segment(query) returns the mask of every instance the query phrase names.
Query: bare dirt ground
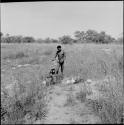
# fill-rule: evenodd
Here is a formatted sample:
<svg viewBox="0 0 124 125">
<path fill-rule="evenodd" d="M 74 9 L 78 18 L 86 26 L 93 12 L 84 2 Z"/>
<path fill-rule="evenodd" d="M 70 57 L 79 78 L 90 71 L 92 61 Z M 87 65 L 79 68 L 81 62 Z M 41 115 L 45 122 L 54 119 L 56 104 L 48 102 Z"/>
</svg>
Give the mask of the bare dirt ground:
<svg viewBox="0 0 124 125">
<path fill-rule="evenodd" d="M 51 86 L 49 89 L 48 96 L 48 112 L 46 117 L 43 122 L 45 124 L 94 124 L 101 123 L 100 118 L 87 106 L 85 102 L 87 101 L 81 102 L 76 98 L 76 94 L 80 91 L 82 85 L 81 83 L 77 84 L 67 84 L 62 83 L 60 84 Z M 36 124 L 42 123 L 41 122 L 41 121 L 37 121 Z M 85 98 L 92 98 L 92 96 L 88 96 Z M 93 94 L 94 93 L 90 94 L 93 95 Z"/>
</svg>

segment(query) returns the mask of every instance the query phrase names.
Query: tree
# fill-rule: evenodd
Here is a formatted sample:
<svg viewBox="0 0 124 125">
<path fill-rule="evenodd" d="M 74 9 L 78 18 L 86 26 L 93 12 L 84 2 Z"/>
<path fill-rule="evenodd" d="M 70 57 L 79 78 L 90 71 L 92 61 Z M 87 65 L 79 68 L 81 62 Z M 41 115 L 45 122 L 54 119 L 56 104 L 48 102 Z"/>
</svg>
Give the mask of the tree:
<svg viewBox="0 0 124 125">
<path fill-rule="evenodd" d="M 106 35 L 104 31 L 103 31 L 99 33 L 99 43 L 105 43 L 105 37 Z"/>
<path fill-rule="evenodd" d="M 54 39 L 51 39 L 51 42 L 54 43 L 58 43 L 58 40 Z"/>
<path fill-rule="evenodd" d="M 117 43 L 123 44 L 123 33 L 124 32 L 120 33 L 117 39 L 117 40 L 114 41 Z"/>
<path fill-rule="evenodd" d="M 5 38 L 6 43 L 11 43 L 11 37 L 10 39 L 9 35 L 6 36 L 9 36 Z"/>
<path fill-rule="evenodd" d="M 12 42 L 15 43 L 23 43 L 23 37 L 21 36 L 11 36 Z"/>
<path fill-rule="evenodd" d="M 77 42 L 81 42 L 80 43 L 84 42 L 85 38 L 85 32 L 83 31 L 77 31 L 74 33 L 76 38 Z"/>
<path fill-rule="evenodd" d="M 44 42 L 45 43 L 51 43 L 51 39 L 49 37 L 45 39 Z"/>
<path fill-rule="evenodd" d="M 98 39 L 98 35 L 97 31 L 89 29 L 90 30 L 87 30 L 85 34 L 85 38 L 87 42 L 96 42 Z"/>
<path fill-rule="evenodd" d="M 18 43 L 23 43 L 23 36 L 15 36 L 15 42 Z"/>
<path fill-rule="evenodd" d="M 44 40 L 40 38 L 41 39 L 37 39 L 36 42 L 39 43 L 44 43 Z"/>
<path fill-rule="evenodd" d="M 123 37 L 119 37 L 117 40 L 117 43 L 123 44 Z"/>
<path fill-rule="evenodd" d="M 36 40 L 36 42 L 41 43 L 58 43 L 58 40 L 54 39 L 50 39 L 49 37 L 45 39 L 46 40 L 40 39 Z"/>
<path fill-rule="evenodd" d="M 114 42 L 114 38 L 113 38 L 109 35 L 105 35 L 104 43 L 110 43 Z"/>
<path fill-rule="evenodd" d="M 36 40 L 32 37 L 24 37 L 23 40 L 24 43 L 34 43 L 35 41 Z"/>
<path fill-rule="evenodd" d="M 59 38 L 59 42 L 63 44 L 72 44 L 73 43 L 73 39 L 68 35 L 65 35 Z"/>
</svg>

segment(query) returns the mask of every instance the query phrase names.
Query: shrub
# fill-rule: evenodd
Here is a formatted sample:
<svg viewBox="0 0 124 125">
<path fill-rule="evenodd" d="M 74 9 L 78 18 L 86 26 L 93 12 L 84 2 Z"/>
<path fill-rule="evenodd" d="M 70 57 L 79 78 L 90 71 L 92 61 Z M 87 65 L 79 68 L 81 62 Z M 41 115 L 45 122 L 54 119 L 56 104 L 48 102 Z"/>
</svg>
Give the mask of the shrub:
<svg viewBox="0 0 124 125">
<path fill-rule="evenodd" d="M 66 35 L 64 36 L 63 36 L 59 38 L 59 42 L 62 44 L 72 44 L 73 42 L 73 40 L 70 36 Z"/>
</svg>

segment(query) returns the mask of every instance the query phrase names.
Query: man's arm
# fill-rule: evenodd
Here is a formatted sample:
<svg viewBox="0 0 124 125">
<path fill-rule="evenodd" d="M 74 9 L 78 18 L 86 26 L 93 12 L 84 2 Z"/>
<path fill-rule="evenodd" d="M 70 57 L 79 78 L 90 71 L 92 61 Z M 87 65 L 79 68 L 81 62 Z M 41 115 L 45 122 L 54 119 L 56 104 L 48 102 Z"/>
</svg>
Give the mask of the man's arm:
<svg viewBox="0 0 124 125">
<path fill-rule="evenodd" d="M 56 59 L 58 53 L 56 51 L 55 58 Z"/>
<path fill-rule="evenodd" d="M 53 60 L 53 62 L 56 58 L 58 54 L 57 51 Z"/>
</svg>

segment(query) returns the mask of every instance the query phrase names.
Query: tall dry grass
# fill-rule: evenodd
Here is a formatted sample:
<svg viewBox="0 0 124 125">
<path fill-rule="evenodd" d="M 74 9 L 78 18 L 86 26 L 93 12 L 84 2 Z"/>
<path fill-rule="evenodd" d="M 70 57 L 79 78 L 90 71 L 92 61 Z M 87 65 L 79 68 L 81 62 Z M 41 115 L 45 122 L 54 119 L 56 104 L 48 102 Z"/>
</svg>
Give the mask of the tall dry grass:
<svg viewBox="0 0 124 125">
<path fill-rule="evenodd" d="M 4 97 L 2 97 L 2 106 L 3 114 L 7 116 L 5 118 L 6 120 L 1 123 L 24 123 L 24 116 L 26 116 L 25 112 L 30 112 L 31 116 L 39 118 L 42 113 L 45 101 L 43 101 L 45 96 L 42 92 L 46 91 L 41 84 L 42 78 L 41 76 L 47 73 L 50 66 L 50 61 L 54 56 L 56 49 L 57 44 L 48 44 L 50 45 L 42 44 L 13 44 L 7 45 L 2 45 L 3 48 L 1 52 L 1 61 L 2 67 L 7 67 L 7 75 L 4 73 L 5 77 L 9 77 L 10 71 L 15 73 L 15 76 L 17 80 L 17 88 L 12 92 L 16 93 L 13 97 L 9 97 L 7 93 L 8 91 L 3 92 Z M 122 46 L 116 45 L 109 45 L 81 44 L 76 45 L 69 45 L 63 46 L 64 50 L 65 50 L 66 54 L 65 68 L 64 73 L 66 77 L 74 76 L 80 76 L 84 81 L 88 79 L 103 80 L 108 76 L 112 76 L 105 82 L 102 82 L 102 84 L 97 86 L 99 86 L 99 91 L 104 94 L 105 94 L 106 98 L 99 99 L 95 101 L 92 100 L 90 103 L 97 115 L 101 117 L 103 123 L 120 123 L 122 119 L 122 113 L 123 109 L 122 108 L 124 103 L 123 100 L 123 59 Z M 39 67 L 33 67 L 31 71 L 29 66 L 29 68 L 22 69 L 18 69 L 19 74 L 15 71 L 9 70 L 10 66 L 6 61 L 6 59 L 9 59 L 11 64 L 25 64 L 30 63 L 32 67 L 34 63 Z M 107 48 L 110 48 L 110 52 L 103 51 Z M 21 70 L 26 75 L 22 75 Z M 32 81 L 29 83 L 25 80 Z M 3 84 L 6 80 L 2 80 Z M 79 98 L 81 98 L 80 93 L 79 92 Z M 70 98 L 68 102 L 72 102 Z M 8 84 L 12 82 L 7 81 Z M 24 56 L 28 54 L 28 57 Z M 87 94 L 83 93 L 83 96 Z M 40 112 L 39 108 L 41 109 L 41 113 Z M 38 73 L 35 72 L 38 71 Z"/>
<path fill-rule="evenodd" d="M 2 86 L 3 87 L 1 92 L 3 93 L 1 97 L 2 118 L 1 121 L 2 124 L 22 124 L 29 123 L 29 121 L 26 121 L 26 116 L 28 115 L 30 116 L 30 120 L 33 119 L 32 124 L 35 120 L 44 118 L 46 113 L 46 93 L 46 89 L 42 84 L 42 80 L 38 79 L 38 77 L 32 72 L 31 71 L 29 75 L 28 73 L 28 77 L 29 78 L 25 77 L 26 73 L 18 72 L 13 79 L 13 83 L 10 83 L 10 84 L 9 88 Z M 30 80 L 26 80 L 26 78 L 28 79 Z M 32 76 L 32 80 L 31 78 Z"/>
<path fill-rule="evenodd" d="M 44 118 L 46 114 L 46 93 L 47 89 L 46 87 L 42 85 L 43 77 L 44 74 L 48 72 L 48 64 L 49 58 L 53 52 L 51 48 L 45 45 L 42 45 L 46 47 L 47 48 L 41 47 L 37 47 L 39 46 L 35 45 L 20 44 L 20 45 L 16 44 L 12 44 L 8 45 L 4 45 L 4 49 L 2 49 L 2 57 L 1 55 L 2 65 L 4 71 L 2 74 L 2 79 L 1 104 L 2 117 L 1 122 L 3 124 L 20 124 L 31 123 L 35 122 L 35 120 Z M 31 64 L 27 67 L 18 68 L 16 67 L 14 71 L 11 66 L 23 65 L 26 64 Z M 33 67 L 36 65 L 37 63 L 37 67 Z"/>
<path fill-rule="evenodd" d="M 102 123 L 107 124 L 118 124 L 123 123 L 123 115 L 124 111 L 123 110 L 124 106 L 123 93 L 123 71 L 122 73 L 123 67 L 122 56 L 118 61 L 111 64 L 111 66 L 105 69 L 110 74 L 107 74 L 105 80 L 104 80 L 100 83 L 98 83 L 97 87 L 99 88 L 99 92 L 103 94 L 104 96 L 104 98 L 100 98 L 96 100 L 91 100 L 90 102 L 91 106 L 96 114 L 101 118 L 102 122 Z"/>
<path fill-rule="evenodd" d="M 88 79 L 101 80 L 103 81 L 100 86 L 98 82 L 99 90 L 99 92 L 103 94 L 105 98 L 100 98 L 96 100 L 92 100 L 89 102 L 94 111 L 101 119 L 102 123 L 108 124 L 107 123 L 113 124 L 122 123 L 123 115 L 124 113 L 123 108 L 124 104 L 123 97 L 123 87 L 124 89 L 123 82 L 123 54 L 122 50 L 119 50 L 119 46 L 97 46 L 93 45 L 89 46 L 88 45 L 81 47 L 76 45 L 75 50 L 77 50 L 73 52 L 74 48 L 72 49 L 68 48 L 68 56 L 66 64 L 67 64 L 66 72 L 68 76 L 70 75 L 74 76 L 78 76 L 83 77 L 84 81 Z M 84 97 L 85 98 L 88 93 L 85 91 L 80 91 L 77 96 L 78 99 L 83 100 L 84 103 L 85 101 Z M 106 52 L 106 48 L 110 50 L 109 52 Z M 105 84 L 105 79 L 107 79 Z"/>
</svg>

